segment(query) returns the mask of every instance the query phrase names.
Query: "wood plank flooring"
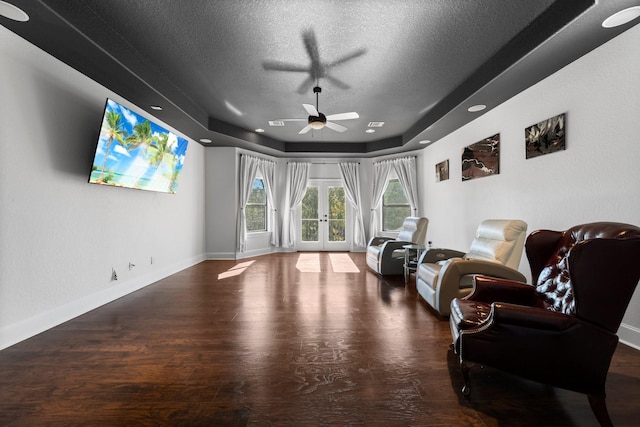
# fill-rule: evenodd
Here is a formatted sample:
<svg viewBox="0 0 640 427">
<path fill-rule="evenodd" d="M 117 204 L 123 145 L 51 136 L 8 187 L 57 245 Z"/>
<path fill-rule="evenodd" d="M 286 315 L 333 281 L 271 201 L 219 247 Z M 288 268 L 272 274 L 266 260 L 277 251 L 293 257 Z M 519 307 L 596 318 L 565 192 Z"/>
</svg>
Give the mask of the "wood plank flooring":
<svg viewBox="0 0 640 427">
<path fill-rule="evenodd" d="M 413 275 L 405 287 L 401 276 L 381 278 L 366 268 L 363 253 L 305 253 L 304 262 L 297 264 L 301 254 L 273 254 L 241 261 L 206 261 L 0 352 L 0 426 L 445 426 L 598 426 L 585 396 L 522 380 L 489 368 L 477 367 L 471 371 L 472 393 L 469 400 L 460 395 L 461 376 L 449 346 L 451 340 L 448 323 L 437 318 L 417 296 Z M 611 366 L 607 384 L 609 410 L 616 426 L 640 426 L 640 352 L 620 344 Z"/>
</svg>

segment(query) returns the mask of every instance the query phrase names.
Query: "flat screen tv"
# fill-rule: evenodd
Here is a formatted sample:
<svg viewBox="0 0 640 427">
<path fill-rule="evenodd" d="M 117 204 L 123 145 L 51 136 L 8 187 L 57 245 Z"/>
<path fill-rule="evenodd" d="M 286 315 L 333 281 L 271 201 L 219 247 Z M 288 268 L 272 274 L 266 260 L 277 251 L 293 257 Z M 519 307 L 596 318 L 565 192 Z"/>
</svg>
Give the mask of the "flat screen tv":
<svg viewBox="0 0 640 427">
<path fill-rule="evenodd" d="M 91 183 L 169 193 L 176 193 L 188 143 L 186 139 L 181 137 L 110 99 L 107 99 L 89 181 Z"/>
</svg>

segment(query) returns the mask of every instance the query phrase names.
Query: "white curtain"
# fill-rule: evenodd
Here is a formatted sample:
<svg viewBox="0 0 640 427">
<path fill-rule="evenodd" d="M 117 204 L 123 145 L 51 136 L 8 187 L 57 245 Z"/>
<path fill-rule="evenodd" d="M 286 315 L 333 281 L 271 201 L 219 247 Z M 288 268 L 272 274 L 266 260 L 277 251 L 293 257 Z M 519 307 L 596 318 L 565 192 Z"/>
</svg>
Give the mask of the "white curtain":
<svg viewBox="0 0 640 427">
<path fill-rule="evenodd" d="M 280 241 L 279 220 L 276 202 L 276 163 L 272 161 L 262 160 L 261 164 L 262 170 L 263 180 L 265 187 L 267 198 L 267 202 L 270 209 L 267 221 L 268 219 L 269 228 L 272 234 L 271 240 L 271 244 L 276 247 L 280 246 Z"/>
<path fill-rule="evenodd" d="M 252 189 L 253 182 L 256 176 L 261 160 L 255 157 L 247 155 L 241 155 L 240 162 L 240 181 L 239 210 L 237 224 L 237 243 L 239 252 L 244 252 L 246 249 L 246 236 L 247 238 L 245 208 Z"/>
<path fill-rule="evenodd" d="M 392 160 L 393 167 L 395 171 L 399 181 L 410 204 L 413 216 L 417 216 L 418 206 L 417 178 L 416 167 L 416 157 L 404 157 L 402 158 L 397 158 Z"/>
<path fill-rule="evenodd" d="M 283 220 L 283 231 L 282 246 L 286 248 L 294 246 L 296 239 L 296 224 L 294 219 L 295 209 L 302 201 L 306 192 L 309 176 L 310 163 L 292 162 L 287 165 L 286 201 L 286 211 Z"/>
<path fill-rule="evenodd" d="M 359 164 L 351 162 L 349 163 L 339 163 L 340 170 L 344 186 L 347 199 L 353 207 L 355 212 L 354 225 L 354 245 L 362 247 L 366 246 L 366 241 L 363 223 L 360 180 L 359 175 Z"/>
<path fill-rule="evenodd" d="M 370 226 L 369 230 L 371 238 L 376 237 L 380 229 L 379 207 L 382 201 L 382 198 L 388 184 L 388 176 L 392 166 L 390 160 L 373 163 L 373 175 L 371 205 Z"/>
</svg>

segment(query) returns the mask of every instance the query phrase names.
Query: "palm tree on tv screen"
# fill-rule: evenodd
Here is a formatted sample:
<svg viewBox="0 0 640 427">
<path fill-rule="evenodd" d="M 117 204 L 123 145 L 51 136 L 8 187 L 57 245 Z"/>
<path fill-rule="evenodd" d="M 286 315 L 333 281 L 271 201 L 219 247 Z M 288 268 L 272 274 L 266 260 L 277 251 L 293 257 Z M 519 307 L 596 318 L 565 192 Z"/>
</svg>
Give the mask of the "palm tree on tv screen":
<svg viewBox="0 0 640 427">
<path fill-rule="evenodd" d="M 103 182 L 103 178 L 110 149 L 114 140 L 121 145 L 126 146 L 125 139 L 127 136 L 127 131 L 123 128 L 123 124 L 121 121 L 121 114 L 114 112 L 116 111 L 108 110 L 105 116 L 104 127 L 106 131 L 107 139 L 107 144 L 105 148 L 105 153 L 100 175 L 97 181 L 99 183 Z"/>
<path fill-rule="evenodd" d="M 148 148 L 153 143 L 154 139 L 152 132 L 150 121 L 146 120 L 142 122 L 134 125 L 132 134 L 127 137 L 126 141 L 127 145 L 124 147 L 130 152 L 141 146 Z M 136 178 L 135 187 L 140 189 L 140 181 L 146 170 L 142 170 Z"/>
<path fill-rule="evenodd" d="M 163 162 L 165 164 L 170 168 L 172 181 L 176 171 L 177 163 L 176 157 L 172 152 L 172 147 L 170 142 L 168 133 L 161 133 L 153 138 L 154 143 L 147 147 L 148 162 L 154 167 L 157 172 Z"/>
</svg>

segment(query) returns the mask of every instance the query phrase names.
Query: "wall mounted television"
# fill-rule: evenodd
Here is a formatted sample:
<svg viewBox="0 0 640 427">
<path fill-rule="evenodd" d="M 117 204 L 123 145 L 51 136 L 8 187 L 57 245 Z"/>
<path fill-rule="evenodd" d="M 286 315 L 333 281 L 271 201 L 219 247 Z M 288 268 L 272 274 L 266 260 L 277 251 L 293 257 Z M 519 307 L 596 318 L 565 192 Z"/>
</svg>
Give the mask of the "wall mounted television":
<svg viewBox="0 0 640 427">
<path fill-rule="evenodd" d="M 110 99 L 107 99 L 89 181 L 91 183 L 169 193 L 176 193 L 180 174 L 182 170 L 188 142 L 187 140 Z"/>
</svg>

